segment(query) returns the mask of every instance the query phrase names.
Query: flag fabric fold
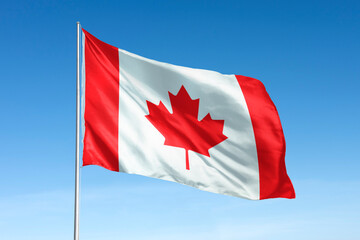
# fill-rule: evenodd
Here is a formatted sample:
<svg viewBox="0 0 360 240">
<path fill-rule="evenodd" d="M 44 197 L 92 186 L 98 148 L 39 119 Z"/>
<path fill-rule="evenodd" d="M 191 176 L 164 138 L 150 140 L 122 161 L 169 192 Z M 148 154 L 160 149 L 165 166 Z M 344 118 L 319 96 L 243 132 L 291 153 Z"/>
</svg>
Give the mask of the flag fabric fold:
<svg viewBox="0 0 360 240">
<path fill-rule="evenodd" d="M 202 190 L 254 200 L 272 198 L 295 198 L 295 193 L 285 167 L 285 141 L 281 124 L 277 111 L 262 83 L 255 79 L 239 75 L 226 75 L 211 71 L 177 66 L 148 59 L 114 47 L 99 40 L 83 29 L 84 73 L 84 101 L 83 105 L 84 113 L 83 165 L 98 165 L 110 170 L 146 176 L 185 184 Z"/>
</svg>

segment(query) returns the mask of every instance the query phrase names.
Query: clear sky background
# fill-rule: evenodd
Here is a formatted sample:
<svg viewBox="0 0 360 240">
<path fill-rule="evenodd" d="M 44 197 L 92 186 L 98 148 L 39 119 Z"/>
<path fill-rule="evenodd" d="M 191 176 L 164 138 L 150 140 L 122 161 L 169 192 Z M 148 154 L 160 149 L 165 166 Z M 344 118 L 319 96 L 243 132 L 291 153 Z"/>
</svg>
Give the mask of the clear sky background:
<svg viewBox="0 0 360 240">
<path fill-rule="evenodd" d="M 293 182 L 297 196 L 295 200 L 280 199 L 253 201 L 205 192 L 179 184 L 133 175 L 112 172 L 96 166 L 88 166 L 81 169 L 80 239 L 93 240 L 97 239 L 198 240 L 277 239 L 356 240 L 360 235 L 360 153 L 360 107 L 360 1 L 288 1 L 87 1 L 3 1 L 0 10 L 0 231 L 0 240 L 57 240 L 72 239 L 73 235 L 76 57 L 76 21 L 80 21 L 85 29 L 107 43 L 149 58 L 183 66 L 213 70 L 226 74 L 235 73 L 260 79 L 264 83 L 278 110 L 283 125 L 287 146 L 286 162 L 288 173 Z"/>
</svg>

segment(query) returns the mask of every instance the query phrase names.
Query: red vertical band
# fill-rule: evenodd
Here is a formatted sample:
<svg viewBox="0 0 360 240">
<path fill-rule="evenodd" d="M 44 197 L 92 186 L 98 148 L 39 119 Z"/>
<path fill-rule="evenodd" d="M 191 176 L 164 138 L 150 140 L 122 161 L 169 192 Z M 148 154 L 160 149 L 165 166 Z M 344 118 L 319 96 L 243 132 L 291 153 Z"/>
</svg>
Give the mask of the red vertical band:
<svg viewBox="0 0 360 240">
<path fill-rule="evenodd" d="M 265 89 L 264 85 L 258 80 L 253 78 L 237 75 L 236 77 L 244 95 L 251 119 L 254 132 L 257 150 L 259 169 L 260 195 L 260 199 L 283 197 L 284 198 L 295 198 L 295 192 L 292 184 L 287 174 L 285 164 L 285 141 L 281 124 L 276 108 Z"/>
<path fill-rule="evenodd" d="M 118 131 L 119 97 L 119 58 L 118 49 L 99 40 L 83 29 L 85 36 L 85 109 L 84 115 L 85 129 L 83 155 L 83 166 L 90 165 L 98 165 L 110 170 L 119 171 L 118 152 Z"/>
</svg>

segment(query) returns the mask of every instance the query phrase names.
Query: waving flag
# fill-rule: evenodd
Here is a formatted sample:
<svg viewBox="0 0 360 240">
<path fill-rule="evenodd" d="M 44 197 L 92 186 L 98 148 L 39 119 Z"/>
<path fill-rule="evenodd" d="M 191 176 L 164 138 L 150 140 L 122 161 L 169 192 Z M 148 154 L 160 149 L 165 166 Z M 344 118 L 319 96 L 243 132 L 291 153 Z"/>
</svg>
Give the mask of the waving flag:
<svg viewBox="0 0 360 240">
<path fill-rule="evenodd" d="M 85 127 L 83 143 L 83 165 L 98 165 L 110 170 L 146 176 L 185 184 L 202 190 L 256 200 L 276 197 L 295 198 L 295 193 L 285 167 L 285 141 L 278 113 L 274 105 L 261 82 L 253 78 L 237 75 L 225 75 L 212 71 L 188 68 L 151 60 L 114 47 L 102 42 L 83 29 L 83 65 L 84 69 L 83 88 L 83 123 Z"/>
</svg>

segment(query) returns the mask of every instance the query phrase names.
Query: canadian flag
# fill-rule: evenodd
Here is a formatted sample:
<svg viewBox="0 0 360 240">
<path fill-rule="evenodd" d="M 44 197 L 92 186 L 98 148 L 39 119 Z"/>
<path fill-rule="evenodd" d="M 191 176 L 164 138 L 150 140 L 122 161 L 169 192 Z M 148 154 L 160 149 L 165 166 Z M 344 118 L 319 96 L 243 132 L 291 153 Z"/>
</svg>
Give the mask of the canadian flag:
<svg viewBox="0 0 360 240">
<path fill-rule="evenodd" d="M 261 82 L 253 78 L 237 75 L 225 75 L 212 71 L 188 68 L 151 60 L 114 47 L 102 42 L 83 29 L 83 56 L 82 101 L 84 134 L 83 141 L 83 165 L 98 165 L 110 170 L 146 176 L 185 184 L 206 191 L 256 200 L 270 198 L 295 198 L 295 193 L 285 167 L 285 142 L 282 128 L 278 114 L 274 105 Z"/>
</svg>

